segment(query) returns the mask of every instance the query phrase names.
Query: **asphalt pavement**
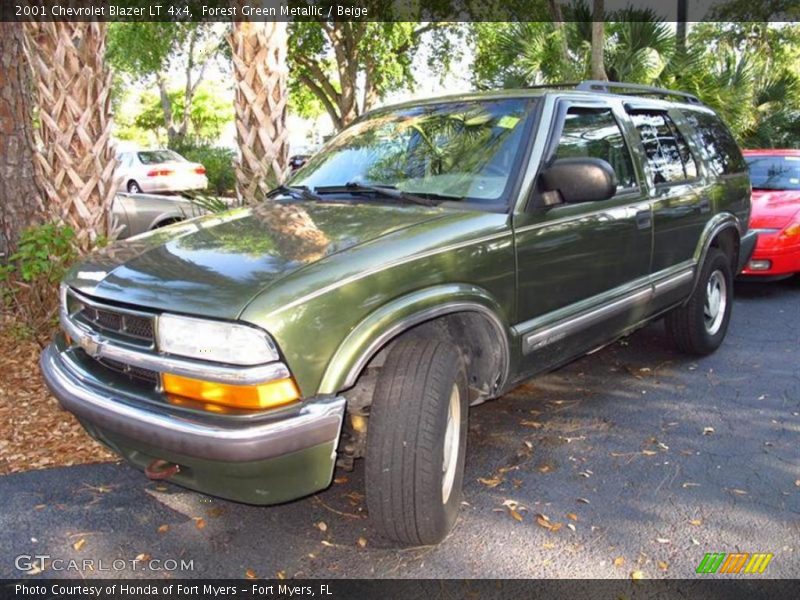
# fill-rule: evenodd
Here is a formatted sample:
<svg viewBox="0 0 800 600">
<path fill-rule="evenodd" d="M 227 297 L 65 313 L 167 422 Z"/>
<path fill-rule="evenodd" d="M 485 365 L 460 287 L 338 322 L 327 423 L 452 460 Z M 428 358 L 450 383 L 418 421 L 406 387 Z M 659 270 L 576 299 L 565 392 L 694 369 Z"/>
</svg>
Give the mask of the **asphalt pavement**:
<svg viewBox="0 0 800 600">
<path fill-rule="evenodd" d="M 723 347 L 712 356 L 696 359 L 678 354 L 667 345 L 660 322 L 560 370 L 537 379 L 471 412 L 464 502 L 455 531 L 437 547 L 397 550 L 370 529 L 363 496 L 363 464 L 351 473 L 336 471 L 336 483 L 316 496 L 275 507 L 261 508 L 226 502 L 169 485 L 153 483 L 125 464 L 88 465 L 0 476 L 0 577 L 368 577 L 414 578 L 459 577 L 521 578 L 534 577 L 692 577 L 705 552 L 765 552 L 775 554 L 763 577 L 797 577 L 800 566 L 800 278 L 767 284 L 737 284 L 732 324 Z M 41 573 L 17 571 L 32 556 L 49 556 Z"/>
</svg>

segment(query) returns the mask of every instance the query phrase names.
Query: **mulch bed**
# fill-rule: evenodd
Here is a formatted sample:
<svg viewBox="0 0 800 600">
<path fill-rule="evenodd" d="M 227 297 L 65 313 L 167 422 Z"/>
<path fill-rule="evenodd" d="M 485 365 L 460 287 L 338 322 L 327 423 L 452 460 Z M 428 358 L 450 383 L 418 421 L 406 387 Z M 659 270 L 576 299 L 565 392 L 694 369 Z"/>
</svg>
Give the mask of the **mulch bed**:
<svg viewBox="0 0 800 600">
<path fill-rule="evenodd" d="M 22 341 L 8 330 L 8 321 L 0 318 L 0 475 L 5 474 L 51 467 L 114 461 L 117 457 L 91 438 L 72 415 L 61 408 L 56 400 L 48 391 L 40 375 L 38 360 L 41 349 L 35 341 Z"/>
</svg>

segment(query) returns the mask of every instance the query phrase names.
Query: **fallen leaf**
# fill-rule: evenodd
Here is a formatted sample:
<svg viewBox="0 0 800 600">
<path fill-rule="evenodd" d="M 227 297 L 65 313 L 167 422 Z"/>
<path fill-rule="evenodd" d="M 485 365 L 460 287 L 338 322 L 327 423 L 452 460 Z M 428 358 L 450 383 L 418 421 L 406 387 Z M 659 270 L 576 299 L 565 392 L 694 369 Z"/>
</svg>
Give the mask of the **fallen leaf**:
<svg viewBox="0 0 800 600">
<path fill-rule="evenodd" d="M 537 524 L 544 528 L 549 529 L 553 528 L 549 518 L 545 515 L 541 514 L 537 514 L 536 518 Z"/>
<path fill-rule="evenodd" d="M 342 484 L 347 482 L 348 481 L 348 477 L 346 476 L 342 476 L 334 479 L 334 483 L 337 484 Z"/>
<path fill-rule="evenodd" d="M 658 561 L 658 566 L 662 571 L 666 571 L 668 568 L 668 563 L 665 561 Z"/>
<path fill-rule="evenodd" d="M 634 580 L 638 580 L 645 579 L 647 575 L 643 572 L 639 570 L 631 572 L 631 579 Z"/>
<path fill-rule="evenodd" d="M 552 532 L 556 532 L 560 530 L 563 526 L 563 524 L 561 523 L 553 523 L 550 529 Z"/>
<path fill-rule="evenodd" d="M 584 498 L 577 498 L 577 502 L 585 504 L 590 504 L 590 502 L 588 499 Z"/>
<path fill-rule="evenodd" d="M 700 543 L 697 539 L 693 538 L 690 538 L 691 543 L 694 545 L 700 545 Z"/>
<path fill-rule="evenodd" d="M 490 488 L 496 487 L 502 483 L 502 478 L 492 477 L 494 478 L 478 478 L 478 481 L 483 484 Z"/>
<path fill-rule="evenodd" d="M 79 551 L 85 546 L 86 542 L 85 538 L 81 538 L 74 543 L 72 545 L 73 549 L 77 551 Z"/>
<path fill-rule="evenodd" d="M 555 544 L 551 542 L 546 542 L 543 544 L 543 548 L 548 549 L 553 549 L 555 548 Z"/>
<path fill-rule="evenodd" d="M 257 575 L 256 574 L 252 569 L 248 568 L 245 572 L 245 578 L 248 579 L 257 579 Z"/>
<path fill-rule="evenodd" d="M 285 571 L 281 570 L 276 573 L 276 575 L 277 579 L 282 580 L 286 579 L 286 575 Z"/>
<path fill-rule="evenodd" d="M 662 544 L 668 544 L 670 543 L 670 539 L 666 538 L 662 538 L 660 537 L 655 539 L 656 542 Z"/>
<path fill-rule="evenodd" d="M 729 491 L 734 494 L 737 495 L 747 495 L 748 493 L 747 491 L 739 489 L 730 489 Z"/>
<path fill-rule="evenodd" d="M 326 532 L 328 528 L 327 524 L 324 522 L 320 522 L 315 525 L 316 529 L 317 527 L 320 531 L 325 532 Z"/>
<path fill-rule="evenodd" d="M 613 564 L 614 566 L 618 567 L 623 566 L 625 561 L 624 557 L 620 556 L 614 559 Z"/>
<path fill-rule="evenodd" d="M 710 435 L 714 433 L 715 431 L 713 427 L 704 427 L 703 431 L 703 435 Z"/>
<path fill-rule="evenodd" d="M 169 532 L 169 526 L 168 524 L 164 524 L 164 525 L 159 526 L 157 530 L 158 533 L 166 533 L 168 530 Z"/>
<path fill-rule="evenodd" d="M 519 512 L 514 509 L 509 509 L 509 513 L 511 517 L 520 522 L 523 521 L 523 517 Z"/>
<path fill-rule="evenodd" d="M 194 517 L 195 525 L 197 529 L 201 529 L 205 528 L 206 524 L 205 520 L 201 517 Z"/>
<path fill-rule="evenodd" d="M 591 473 L 587 471 L 583 471 L 585 472 L 579 472 L 578 475 L 585 478 L 589 478 L 591 475 Z"/>
<path fill-rule="evenodd" d="M 653 456 L 657 454 L 657 452 L 656 451 L 648 450 L 642 450 L 642 454 L 646 456 Z"/>
<path fill-rule="evenodd" d="M 217 518 L 223 515 L 225 511 L 226 510 L 222 507 L 218 506 L 213 506 L 215 507 L 210 508 L 208 512 L 208 515 L 212 518 Z"/>
<path fill-rule="evenodd" d="M 35 510 L 40 510 L 44 509 L 47 505 L 45 504 L 39 504 L 34 507 Z M 800 481 L 797 481 L 798 485 L 800 485 Z"/>
<path fill-rule="evenodd" d="M 575 525 L 571 523 L 567 523 L 567 527 L 572 531 L 575 532 L 576 530 L 576 529 Z"/>
<path fill-rule="evenodd" d="M 139 553 L 135 558 L 135 560 L 140 561 L 146 561 L 150 560 L 151 557 L 152 556 L 146 553 Z"/>
<path fill-rule="evenodd" d="M 699 487 L 701 486 L 701 484 L 692 482 L 686 482 L 682 484 L 683 489 L 684 488 Z"/>
<path fill-rule="evenodd" d="M 327 547 L 332 547 L 333 545 L 332 543 L 326 540 L 322 540 L 321 543 L 323 545 Z"/>
<path fill-rule="evenodd" d="M 702 519 L 691 519 L 690 518 L 689 523 L 695 526 L 701 526 L 702 524 Z"/>
<path fill-rule="evenodd" d="M 573 521 L 578 521 L 578 516 L 574 513 L 567 513 L 566 516 L 569 519 Z"/>
<path fill-rule="evenodd" d="M 357 541 L 357 545 L 361 548 L 365 548 L 367 545 L 367 539 L 363 537 L 359 537 Z"/>
<path fill-rule="evenodd" d="M 532 428 L 537 429 L 543 428 L 543 424 L 541 422 L 529 420 L 522 420 L 519 424 L 523 426 Z"/>
</svg>

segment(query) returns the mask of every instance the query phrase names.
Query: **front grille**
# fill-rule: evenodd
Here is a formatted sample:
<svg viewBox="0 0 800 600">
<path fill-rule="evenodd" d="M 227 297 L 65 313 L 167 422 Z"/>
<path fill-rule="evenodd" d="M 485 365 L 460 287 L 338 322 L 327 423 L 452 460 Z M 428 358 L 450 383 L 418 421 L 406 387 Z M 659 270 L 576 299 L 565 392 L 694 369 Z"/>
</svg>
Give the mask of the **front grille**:
<svg viewBox="0 0 800 600">
<path fill-rule="evenodd" d="M 133 380 L 143 383 L 149 384 L 155 387 L 159 382 L 159 376 L 157 372 L 142 368 L 125 364 L 115 360 L 106 358 L 98 358 L 97 362 L 109 369 L 127 376 Z"/>
<path fill-rule="evenodd" d="M 138 345 L 152 345 L 154 341 L 154 319 L 151 315 L 137 313 L 105 305 L 101 306 L 70 293 L 68 297 L 68 310 L 72 317 L 99 333 L 112 335 L 114 339 Z"/>
</svg>

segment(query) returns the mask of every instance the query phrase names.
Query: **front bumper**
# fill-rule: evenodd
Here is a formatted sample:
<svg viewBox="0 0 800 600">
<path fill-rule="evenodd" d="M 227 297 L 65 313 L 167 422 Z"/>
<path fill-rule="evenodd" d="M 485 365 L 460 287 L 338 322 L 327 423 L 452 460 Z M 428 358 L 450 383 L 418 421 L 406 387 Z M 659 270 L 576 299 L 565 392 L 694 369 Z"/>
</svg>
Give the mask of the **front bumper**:
<svg viewBox="0 0 800 600">
<path fill-rule="evenodd" d="M 170 480 L 187 487 L 234 500 L 257 504 L 273 504 L 304 496 L 330 485 L 345 407 L 345 398 L 339 397 L 312 399 L 290 414 L 245 419 L 211 415 L 197 415 L 176 411 L 168 405 L 157 407 L 151 402 L 141 402 L 133 393 L 104 385 L 81 367 L 72 355 L 74 350 L 51 344 L 42 353 L 40 363 L 45 382 L 64 408 L 77 416 L 88 432 L 142 469 L 157 458 L 178 464 L 182 470 Z"/>
</svg>

